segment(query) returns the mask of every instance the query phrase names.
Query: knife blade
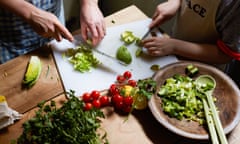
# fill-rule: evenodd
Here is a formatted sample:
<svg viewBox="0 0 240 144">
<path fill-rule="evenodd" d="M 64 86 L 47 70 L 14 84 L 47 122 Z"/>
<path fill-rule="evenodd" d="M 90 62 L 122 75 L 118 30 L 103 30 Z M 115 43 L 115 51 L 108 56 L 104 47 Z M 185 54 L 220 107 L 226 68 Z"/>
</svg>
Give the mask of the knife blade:
<svg viewBox="0 0 240 144">
<path fill-rule="evenodd" d="M 124 62 L 117 59 L 117 58 L 107 54 L 94 48 L 89 48 L 92 50 L 98 53 L 99 54 L 100 54 L 113 60 L 121 64 L 126 66 L 127 64 Z"/>
<path fill-rule="evenodd" d="M 74 40 L 75 45 L 76 44 L 80 44 L 80 43 L 84 44 L 86 48 L 90 49 L 95 52 L 108 58 L 114 60 L 114 61 L 119 63 L 125 66 L 129 64 L 126 64 L 126 63 L 122 61 L 117 59 L 117 58 L 103 52 L 98 50 L 98 49 L 92 47 L 91 44 L 90 44 L 87 42 L 80 41 Z"/>
<path fill-rule="evenodd" d="M 147 32 L 142 36 L 141 40 L 145 39 L 150 33 L 152 29 L 149 28 Z"/>
</svg>

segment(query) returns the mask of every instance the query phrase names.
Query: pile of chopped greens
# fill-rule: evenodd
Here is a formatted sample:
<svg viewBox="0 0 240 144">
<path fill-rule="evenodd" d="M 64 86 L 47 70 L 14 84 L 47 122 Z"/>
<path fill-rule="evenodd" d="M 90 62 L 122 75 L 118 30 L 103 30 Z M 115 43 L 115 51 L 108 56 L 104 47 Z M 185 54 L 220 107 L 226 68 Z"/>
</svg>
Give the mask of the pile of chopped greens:
<svg viewBox="0 0 240 144">
<path fill-rule="evenodd" d="M 73 90 L 70 93 L 70 99 L 66 102 L 65 102 L 61 108 L 56 108 L 55 102 L 53 100 L 50 104 L 46 104 L 43 102 L 39 104 L 39 109 L 40 110 L 36 111 L 36 116 L 31 119 L 23 124 L 24 129 L 22 135 L 18 138 L 17 143 L 20 144 L 33 144 L 31 143 L 38 144 L 103 144 L 101 143 L 107 144 L 108 142 L 106 137 L 106 133 L 101 136 L 96 132 L 99 127 L 100 129 L 100 122 L 99 118 L 104 118 L 104 114 L 98 109 L 93 109 L 89 111 L 84 111 L 83 106 L 84 108 L 84 103 L 75 96 Z"/>
<path fill-rule="evenodd" d="M 161 87 L 157 94 L 160 98 L 161 96 L 163 111 L 171 117 L 172 117 L 176 118 L 180 120 L 184 119 L 196 121 L 200 123 L 201 124 L 203 124 L 205 120 L 203 104 L 196 88 L 195 80 L 194 80 L 188 76 L 184 76 L 179 74 L 175 74 L 174 76 L 167 79 L 166 80 L 165 84 L 161 86 Z"/>
<path fill-rule="evenodd" d="M 68 57 L 69 62 L 72 64 L 73 64 L 74 69 L 78 71 L 83 73 L 91 70 L 92 66 L 94 69 L 100 63 L 96 57 L 94 55 L 91 49 L 84 45 L 80 45 L 75 48 L 69 48 L 64 54 L 64 56 Z"/>
</svg>

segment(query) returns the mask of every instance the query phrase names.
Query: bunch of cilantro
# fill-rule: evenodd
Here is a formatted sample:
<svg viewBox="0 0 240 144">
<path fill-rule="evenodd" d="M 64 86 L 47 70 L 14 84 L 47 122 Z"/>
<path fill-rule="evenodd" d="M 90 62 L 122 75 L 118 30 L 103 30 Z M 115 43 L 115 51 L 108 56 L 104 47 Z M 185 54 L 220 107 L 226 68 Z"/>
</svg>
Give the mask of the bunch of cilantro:
<svg viewBox="0 0 240 144">
<path fill-rule="evenodd" d="M 24 129 L 22 134 L 17 140 L 17 144 L 33 144 L 31 143 L 38 144 L 103 144 L 101 143 L 107 144 L 108 142 L 106 136 L 106 132 L 101 135 L 97 131 L 100 127 L 100 122 L 101 122 L 99 118 L 104 118 L 104 114 L 98 109 L 93 109 L 89 111 L 84 111 L 83 106 L 84 108 L 84 103 L 75 96 L 72 90 L 70 93 L 70 99 L 66 102 L 65 102 L 61 108 L 57 108 L 54 101 L 49 104 L 45 104 L 45 102 L 38 104 L 40 110 L 36 111 L 36 116 L 31 119 L 23 124 Z"/>
</svg>

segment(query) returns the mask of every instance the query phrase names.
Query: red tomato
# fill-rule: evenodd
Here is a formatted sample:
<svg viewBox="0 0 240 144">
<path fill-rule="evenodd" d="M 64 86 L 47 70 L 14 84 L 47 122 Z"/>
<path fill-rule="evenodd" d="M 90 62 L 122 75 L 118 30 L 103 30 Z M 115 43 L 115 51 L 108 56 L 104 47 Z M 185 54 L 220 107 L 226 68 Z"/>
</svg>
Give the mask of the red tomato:
<svg viewBox="0 0 240 144">
<path fill-rule="evenodd" d="M 115 103 L 114 106 L 116 109 L 121 110 L 122 110 L 123 106 L 124 106 L 123 103 L 124 102 L 117 102 L 119 103 Z"/>
<path fill-rule="evenodd" d="M 109 102 L 109 97 L 105 95 L 103 96 L 101 96 L 99 100 L 100 100 L 101 106 L 105 106 L 109 105 L 110 101 Z"/>
<path fill-rule="evenodd" d="M 100 108 L 101 106 L 100 100 L 96 99 L 94 101 L 93 99 L 92 105 L 96 108 Z"/>
<path fill-rule="evenodd" d="M 123 97 L 121 95 L 117 94 L 115 95 L 113 95 L 112 100 L 112 101 L 114 104 L 123 102 Z"/>
<path fill-rule="evenodd" d="M 92 101 L 92 98 L 90 93 L 87 92 L 82 95 L 82 99 L 85 103 L 88 102 Z"/>
<path fill-rule="evenodd" d="M 85 102 L 84 109 L 86 111 L 91 110 L 93 106 L 91 103 L 87 102 L 86 104 Z"/>
<path fill-rule="evenodd" d="M 94 90 L 91 92 L 91 96 L 93 100 L 95 100 L 99 98 L 100 96 L 100 92 L 96 90 Z"/>
<path fill-rule="evenodd" d="M 117 82 L 122 83 L 126 80 L 124 76 L 120 75 L 118 75 L 117 78 Z"/>
<path fill-rule="evenodd" d="M 123 77 L 128 80 L 129 79 L 132 77 L 132 73 L 130 71 L 126 71 L 123 73 Z"/>
<path fill-rule="evenodd" d="M 129 85 L 134 87 L 137 86 L 137 82 L 134 80 L 130 79 L 129 81 L 128 79 L 128 83 Z"/>
<path fill-rule="evenodd" d="M 132 96 L 126 96 L 128 97 L 124 97 L 123 100 L 123 104 L 126 106 L 131 106 L 133 104 L 133 100 Z"/>
<path fill-rule="evenodd" d="M 110 87 L 110 89 L 109 89 L 111 94 L 114 95 L 119 93 L 117 86 L 114 84 L 113 83 Z"/>
<path fill-rule="evenodd" d="M 122 112 L 129 113 L 130 113 L 132 109 L 132 107 L 130 106 L 124 106 L 122 110 L 124 111 Z"/>
</svg>

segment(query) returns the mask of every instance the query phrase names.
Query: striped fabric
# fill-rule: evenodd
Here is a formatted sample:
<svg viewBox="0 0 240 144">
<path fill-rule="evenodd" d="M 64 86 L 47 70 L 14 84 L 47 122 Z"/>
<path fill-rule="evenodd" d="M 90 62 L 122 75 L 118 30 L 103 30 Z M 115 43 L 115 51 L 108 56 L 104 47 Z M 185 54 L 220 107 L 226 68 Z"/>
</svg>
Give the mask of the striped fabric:
<svg viewBox="0 0 240 144">
<path fill-rule="evenodd" d="M 20 55 L 27 53 L 42 46 L 47 43 L 50 39 L 43 38 L 33 31 L 29 25 L 19 17 L 3 9 L 0 9 L 0 64 Z M 59 0 L 26 0 L 30 3 L 41 9 L 54 13 L 58 17 L 60 12 L 61 1 Z"/>
</svg>

